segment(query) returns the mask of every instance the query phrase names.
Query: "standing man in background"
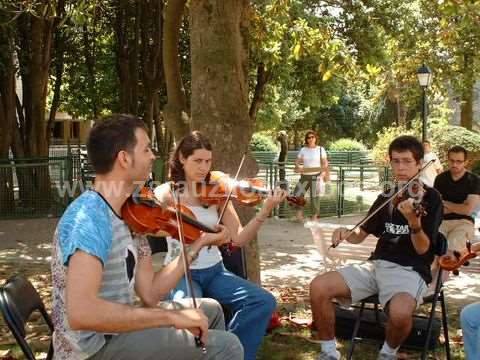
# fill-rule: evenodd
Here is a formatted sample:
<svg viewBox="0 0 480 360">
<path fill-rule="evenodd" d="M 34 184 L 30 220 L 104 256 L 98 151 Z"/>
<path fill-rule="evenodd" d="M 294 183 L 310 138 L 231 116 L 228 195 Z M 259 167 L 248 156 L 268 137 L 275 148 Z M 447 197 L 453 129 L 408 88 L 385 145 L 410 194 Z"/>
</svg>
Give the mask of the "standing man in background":
<svg viewBox="0 0 480 360">
<path fill-rule="evenodd" d="M 423 166 L 432 160 L 436 160 L 433 164 L 426 169 L 424 171 L 420 178 L 423 183 L 430 187 L 434 187 L 433 186 L 436 176 L 442 172 L 443 168 L 436 154 L 431 149 L 431 143 L 427 140 L 422 142 L 424 150 Z"/>
</svg>

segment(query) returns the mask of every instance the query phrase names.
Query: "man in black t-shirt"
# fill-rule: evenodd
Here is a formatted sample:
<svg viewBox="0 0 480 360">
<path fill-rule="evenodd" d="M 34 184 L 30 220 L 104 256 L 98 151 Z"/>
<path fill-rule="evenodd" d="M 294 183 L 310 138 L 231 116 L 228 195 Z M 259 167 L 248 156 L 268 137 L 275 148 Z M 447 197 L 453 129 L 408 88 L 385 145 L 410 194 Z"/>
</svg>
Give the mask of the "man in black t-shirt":
<svg viewBox="0 0 480 360">
<path fill-rule="evenodd" d="M 467 163 L 467 153 L 466 149 L 460 146 L 455 146 L 448 150 L 448 170 L 438 175 L 435 180 L 434 184 L 434 188 L 438 190 L 442 196 L 444 209 L 443 221 L 439 231 L 443 233 L 448 241 L 450 251 L 456 250 L 459 251 L 466 247 L 466 241 L 471 241 L 474 236 L 474 221 L 472 214 L 476 208 L 480 205 L 480 178 L 474 174 L 467 171 L 465 167 Z"/>
<path fill-rule="evenodd" d="M 421 304 L 431 278 L 430 267 L 434 257 L 435 242 L 442 217 L 442 204 L 440 195 L 436 190 L 425 186 L 416 193 L 423 195 L 422 203 L 425 207 L 426 216 L 417 216 L 415 209 L 415 199 L 411 197 L 402 201 L 395 206 L 392 200 L 361 227 L 352 232 L 343 227 L 333 231 L 332 242 L 335 246 L 344 240 L 356 244 L 362 242 L 370 233 L 379 238 L 374 253 L 366 262 L 349 266 L 317 276 L 310 284 L 310 296 L 314 323 L 318 325 L 317 329 L 322 351 L 318 359 L 329 360 L 336 360 L 340 358 L 334 339 L 335 327 L 335 315 L 332 299 L 344 300 L 348 302 L 356 302 L 371 295 L 378 294 L 380 303 L 390 309 L 386 331 L 386 340 L 377 359 L 387 360 L 396 359 L 396 351 L 411 332 L 414 310 Z M 421 169 L 423 154 L 422 144 L 415 138 L 410 136 L 397 137 L 389 146 L 389 156 L 394 175 L 398 182 L 395 188 L 402 186 Z M 370 209 L 371 213 L 395 194 L 394 190 L 380 195 Z"/>
</svg>

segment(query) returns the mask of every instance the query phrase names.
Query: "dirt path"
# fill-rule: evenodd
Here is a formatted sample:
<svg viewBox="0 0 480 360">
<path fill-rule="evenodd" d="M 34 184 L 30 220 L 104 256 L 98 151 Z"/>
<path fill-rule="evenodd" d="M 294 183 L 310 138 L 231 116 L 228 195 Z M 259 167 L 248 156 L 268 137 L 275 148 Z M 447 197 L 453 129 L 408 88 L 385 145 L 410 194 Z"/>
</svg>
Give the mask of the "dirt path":
<svg viewBox="0 0 480 360">
<path fill-rule="evenodd" d="M 314 238 L 311 231 L 302 224 L 280 219 L 269 219 L 264 225 L 259 235 L 259 244 L 261 255 L 262 283 L 280 298 L 284 299 L 292 294 L 291 301 L 284 301 L 284 306 L 288 304 L 294 308 L 300 303 L 308 302 L 308 285 L 312 278 L 319 273 L 335 266 L 334 260 L 340 258 L 344 264 L 365 259 L 374 248 L 375 239 L 369 237 L 365 243 L 358 245 L 343 244 L 331 252 L 332 259 L 322 258 L 322 244 L 318 237 Z M 49 308 L 51 293 L 50 264 L 51 242 L 57 219 L 33 219 L 18 221 L 0 221 L 0 282 L 17 272 L 27 275 L 32 281 Z M 461 308 L 469 303 L 480 300 L 480 262 L 475 261 L 470 270 L 465 269 L 458 277 L 453 277 L 446 285 L 446 293 L 449 310 L 449 325 L 452 337 L 459 333 L 458 315 Z M 334 218 L 322 219 L 321 231 L 324 238 L 330 239 L 332 228 L 340 223 L 351 225 L 358 221 L 359 217 L 345 217 L 340 219 Z M 0 323 L 0 344 L 14 344 L 13 339 L 4 325 Z"/>
<path fill-rule="evenodd" d="M 325 262 L 320 254 L 321 247 L 317 238 L 315 242 L 311 231 L 305 227 L 303 223 L 298 223 L 287 220 L 271 218 L 267 221 L 262 228 L 259 235 L 259 243 L 261 255 L 262 282 L 264 286 L 280 287 L 307 287 L 311 279 L 317 274 L 330 268 L 325 266 Z M 16 272 L 24 270 L 31 274 L 48 272 L 50 259 L 52 237 L 58 219 L 52 218 L 45 219 L 9 220 L 0 221 L 0 261 L 1 277 L 5 278 Z M 449 281 L 447 288 L 452 290 L 451 296 L 455 298 L 463 298 L 468 296 L 472 300 L 480 299 L 480 261 L 476 260 L 463 273 Z M 366 242 L 359 245 L 343 244 L 330 253 L 337 259 L 342 259 L 344 263 L 348 263 L 365 259 L 373 249 L 375 242 L 374 238 L 368 238 Z M 353 225 L 361 218 L 359 216 L 322 219 L 323 235 L 328 240 L 331 235 L 332 228 L 337 224 Z"/>
</svg>

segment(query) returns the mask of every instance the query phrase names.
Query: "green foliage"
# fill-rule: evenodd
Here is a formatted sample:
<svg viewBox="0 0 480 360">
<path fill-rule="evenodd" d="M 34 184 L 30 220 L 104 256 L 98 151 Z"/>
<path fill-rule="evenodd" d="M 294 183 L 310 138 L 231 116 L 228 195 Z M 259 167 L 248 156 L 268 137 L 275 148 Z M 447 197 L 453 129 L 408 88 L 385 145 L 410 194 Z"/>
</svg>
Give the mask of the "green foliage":
<svg viewBox="0 0 480 360">
<path fill-rule="evenodd" d="M 461 145 L 470 153 L 476 154 L 480 152 L 480 134 L 466 129 L 460 126 L 449 125 L 445 126 L 438 126 L 432 127 L 430 138 L 434 144 L 438 152 L 437 154 L 440 159 L 445 159 L 448 149 L 455 145 Z"/>
<path fill-rule="evenodd" d="M 459 126 L 440 124 L 435 124 L 429 129 L 428 138 L 431 143 L 433 149 L 441 160 L 445 161 L 448 149 L 455 145 L 460 145 L 464 147 L 476 158 L 480 152 L 480 134 L 466 129 Z M 372 151 L 376 163 L 383 164 L 388 164 L 388 147 L 392 140 L 401 135 L 411 135 L 419 138 L 420 130 L 420 121 L 414 121 L 412 130 L 407 130 L 405 126 L 397 126 L 387 127 L 377 134 L 379 138 Z"/>
<path fill-rule="evenodd" d="M 250 142 L 250 149 L 253 151 L 262 151 L 277 152 L 278 150 L 277 146 L 273 139 L 268 135 L 260 133 L 254 133 Z"/>
<path fill-rule="evenodd" d="M 408 135 L 417 136 L 416 132 L 413 130 L 407 130 L 405 126 L 401 125 L 402 126 L 397 126 L 387 127 L 383 128 L 377 135 L 378 139 L 375 145 L 372 150 L 373 157 L 375 162 L 382 165 L 387 165 L 389 162 L 388 149 L 391 142 L 397 137 L 401 135 Z"/>
<path fill-rule="evenodd" d="M 328 150 L 333 151 L 365 151 L 367 150 L 366 146 L 362 143 L 354 139 L 348 138 L 342 138 L 333 142 L 328 145 Z"/>
<path fill-rule="evenodd" d="M 480 176 L 480 160 L 476 160 L 478 161 L 475 161 L 472 167 L 471 171 L 475 174 L 479 176 Z"/>
</svg>

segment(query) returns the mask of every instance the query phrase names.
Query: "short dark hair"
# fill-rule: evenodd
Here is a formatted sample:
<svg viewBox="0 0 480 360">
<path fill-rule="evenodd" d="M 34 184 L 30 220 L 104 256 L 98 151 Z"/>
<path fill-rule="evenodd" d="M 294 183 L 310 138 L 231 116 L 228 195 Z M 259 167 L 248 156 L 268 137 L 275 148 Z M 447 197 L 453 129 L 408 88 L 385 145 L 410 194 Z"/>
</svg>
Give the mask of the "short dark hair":
<svg viewBox="0 0 480 360">
<path fill-rule="evenodd" d="M 449 149 L 447 153 L 447 158 L 450 153 L 463 153 L 464 155 L 464 160 L 467 160 L 468 153 L 466 149 L 463 147 L 459 145 L 455 145 Z"/>
<path fill-rule="evenodd" d="M 399 152 L 412 151 L 413 156 L 417 163 L 424 158 L 424 151 L 422 143 L 420 143 L 418 139 L 413 136 L 407 135 L 403 135 L 394 139 L 391 143 L 388 150 L 390 160 L 392 157 L 392 152 L 395 151 Z"/>
<path fill-rule="evenodd" d="M 136 144 L 135 132 L 138 127 L 147 131 L 144 122 L 139 118 L 135 116 L 124 114 L 112 114 L 95 124 L 91 130 L 87 142 L 87 150 L 89 159 L 94 169 L 97 174 L 106 174 L 112 170 L 117 156 L 120 151 L 126 151 L 131 152 Z"/>
<path fill-rule="evenodd" d="M 205 149 L 212 152 L 212 147 L 210 142 L 208 138 L 199 131 L 193 131 L 182 138 L 171 155 L 169 161 L 170 173 L 170 177 L 172 181 L 176 182 L 181 181 L 185 181 L 185 174 L 182 163 L 180 161 L 180 153 L 186 160 L 196 149 Z M 207 182 L 209 178 L 209 174 L 207 180 Z"/>
<path fill-rule="evenodd" d="M 305 145 L 307 145 L 308 144 L 307 139 L 309 136 L 314 135 L 317 141 L 318 141 L 318 136 L 314 130 L 308 130 L 305 135 L 304 140 Z"/>
</svg>

